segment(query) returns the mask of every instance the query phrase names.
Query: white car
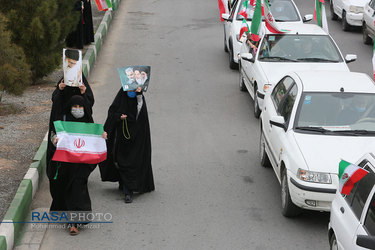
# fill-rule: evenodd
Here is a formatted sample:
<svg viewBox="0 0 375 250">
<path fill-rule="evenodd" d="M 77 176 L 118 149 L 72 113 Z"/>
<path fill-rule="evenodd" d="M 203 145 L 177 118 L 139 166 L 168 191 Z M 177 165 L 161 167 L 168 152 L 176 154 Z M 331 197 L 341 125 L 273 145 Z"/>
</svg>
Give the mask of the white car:
<svg viewBox="0 0 375 250">
<path fill-rule="evenodd" d="M 363 42 L 366 44 L 371 44 L 372 41 L 375 34 L 375 0 L 371 0 L 370 2 L 365 5 L 364 9 L 362 25 L 363 38 Z"/>
<path fill-rule="evenodd" d="M 350 30 L 352 26 L 362 27 L 362 21 L 364 8 L 365 4 L 369 2 L 369 0 L 330 0 L 330 6 L 331 18 L 332 20 L 336 20 L 341 17 L 342 23 L 342 28 L 345 32 L 346 31 Z"/>
<path fill-rule="evenodd" d="M 230 14 L 222 14 L 222 18 L 224 19 L 224 50 L 229 53 L 229 65 L 231 69 L 236 69 L 238 66 L 238 58 L 237 56 L 240 50 L 242 44 L 241 39 L 239 36 L 243 18 L 239 13 L 243 5 L 243 2 L 249 0 L 238 0 L 233 2 L 231 9 Z M 273 15 L 276 21 L 298 23 L 303 23 L 299 12 L 295 4 L 292 0 L 274 0 L 270 2 L 270 8 Z M 252 11 L 247 19 L 249 27 L 251 26 L 251 22 L 253 13 Z M 306 15 L 304 20 L 309 22 L 312 18 L 311 15 Z"/>
<path fill-rule="evenodd" d="M 369 249 L 375 249 L 375 173 L 375 157 L 374 153 L 367 153 L 355 164 L 362 167 L 371 173 L 366 175 L 365 177 L 355 184 L 352 190 L 348 196 L 344 196 L 337 192 L 332 204 L 330 217 L 330 221 L 328 227 L 328 237 L 330 245 L 330 249 L 346 249 L 350 250 Z"/>
<path fill-rule="evenodd" d="M 239 85 L 241 91 L 248 91 L 254 102 L 254 116 L 259 117 L 262 109 L 264 96 L 268 88 L 277 82 L 283 75 L 292 70 L 324 70 L 349 71 L 347 63 L 356 60 L 356 55 L 347 55 L 344 59 L 339 49 L 333 39 L 320 27 L 314 24 L 295 24 L 279 23 L 279 27 L 286 30 L 290 30 L 290 32 L 282 34 L 274 34 L 268 31 L 264 35 L 260 42 L 256 54 L 245 41 L 243 44 L 239 56 L 240 57 L 239 66 Z"/>
<path fill-rule="evenodd" d="M 375 149 L 375 85 L 371 78 L 363 73 L 339 71 L 295 71 L 287 74 L 271 89 L 266 93 L 263 111 L 260 118 L 260 157 L 262 166 L 272 166 L 277 177 L 281 184 L 282 214 L 287 217 L 296 216 L 303 209 L 322 211 L 330 211 L 332 201 L 338 187 L 338 164 L 341 158 L 353 163 L 365 153 Z"/>
</svg>

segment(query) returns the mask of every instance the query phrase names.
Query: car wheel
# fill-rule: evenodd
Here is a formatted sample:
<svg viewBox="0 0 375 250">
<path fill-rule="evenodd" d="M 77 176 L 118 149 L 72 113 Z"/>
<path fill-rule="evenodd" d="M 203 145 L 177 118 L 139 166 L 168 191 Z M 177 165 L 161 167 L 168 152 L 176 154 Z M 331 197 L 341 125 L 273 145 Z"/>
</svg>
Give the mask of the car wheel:
<svg viewBox="0 0 375 250">
<path fill-rule="evenodd" d="M 342 16 L 342 30 L 347 31 L 349 31 L 351 27 L 348 23 L 346 19 L 346 13 L 347 12 L 343 11 Z"/>
<path fill-rule="evenodd" d="M 239 62 L 239 87 L 240 91 L 246 92 L 247 91 L 246 84 L 245 86 L 244 81 L 242 71 L 241 63 Z"/>
<path fill-rule="evenodd" d="M 286 217 L 294 217 L 300 214 L 301 213 L 301 209 L 294 204 L 291 199 L 291 197 L 289 191 L 288 183 L 287 178 L 287 174 L 285 168 L 282 173 L 281 180 L 281 196 L 282 210 L 282 214 Z"/>
<path fill-rule="evenodd" d="M 330 0 L 330 8 L 331 20 L 338 20 L 338 15 L 334 13 L 333 0 Z"/>
<path fill-rule="evenodd" d="M 230 40 L 229 45 L 229 67 L 232 69 L 237 69 L 238 67 L 239 66 L 235 63 L 234 59 L 233 50 L 232 42 Z"/>
<path fill-rule="evenodd" d="M 334 233 L 333 233 L 331 237 L 330 238 L 330 242 L 329 240 L 330 246 L 330 250 L 337 250 L 339 249 L 338 246 L 336 237 Z"/>
<path fill-rule="evenodd" d="M 253 110 L 254 114 L 254 117 L 259 118 L 261 111 L 259 107 L 257 92 L 257 87 L 255 84 L 254 91 L 254 112 Z"/>
<path fill-rule="evenodd" d="M 265 141 L 264 134 L 261 128 L 260 139 L 259 149 L 260 153 L 260 162 L 263 167 L 269 167 L 271 166 L 270 161 L 267 154 L 265 150 Z"/>
<path fill-rule="evenodd" d="M 363 23 L 362 31 L 363 39 L 364 44 L 371 44 L 372 40 L 369 36 L 367 32 L 367 30 L 366 23 Z"/>
<path fill-rule="evenodd" d="M 227 52 L 228 52 L 228 47 L 226 43 L 226 37 L 225 26 L 224 28 L 224 51 Z"/>
</svg>

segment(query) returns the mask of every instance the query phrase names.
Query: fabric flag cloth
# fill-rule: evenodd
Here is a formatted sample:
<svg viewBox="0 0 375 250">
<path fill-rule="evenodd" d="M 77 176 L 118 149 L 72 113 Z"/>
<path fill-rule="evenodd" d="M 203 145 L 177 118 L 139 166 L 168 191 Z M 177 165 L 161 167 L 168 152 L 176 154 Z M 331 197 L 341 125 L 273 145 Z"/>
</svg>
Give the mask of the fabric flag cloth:
<svg viewBox="0 0 375 250">
<path fill-rule="evenodd" d="M 262 20 L 262 0 L 257 0 L 256 3 L 254 12 L 251 24 L 251 39 L 254 41 L 259 41 L 260 39 L 259 35 L 260 35 L 261 24 Z"/>
<path fill-rule="evenodd" d="M 264 0 L 264 11 L 265 23 L 268 30 L 273 33 L 280 34 L 287 32 L 287 30 L 283 30 L 279 29 L 277 24 L 270 10 L 270 6 L 268 0 Z"/>
<path fill-rule="evenodd" d="M 239 15 L 242 15 L 246 20 L 250 14 L 249 1 L 244 1 L 241 9 L 239 13 Z"/>
<path fill-rule="evenodd" d="M 339 189 L 341 194 L 348 195 L 351 191 L 355 183 L 362 179 L 365 175 L 369 173 L 369 172 L 360 167 L 350 163 L 343 160 L 341 160 L 339 164 Z"/>
<path fill-rule="evenodd" d="M 105 160 L 107 155 L 107 151 L 105 139 L 101 137 L 104 131 L 102 124 L 62 121 L 55 121 L 54 124 L 57 136 L 59 139 L 56 147 L 56 151 L 52 159 L 54 161 L 77 163 L 96 164 Z"/>
<path fill-rule="evenodd" d="M 228 4 L 227 0 L 218 0 L 219 9 L 220 15 L 220 19 L 222 23 L 224 20 L 222 17 L 222 14 L 227 13 L 229 13 L 228 6 Z"/>
<path fill-rule="evenodd" d="M 245 32 L 246 34 L 249 33 L 249 25 L 248 27 L 247 22 L 245 18 L 244 18 L 242 22 L 241 28 L 240 30 L 239 37 L 240 39 Z"/>
<path fill-rule="evenodd" d="M 99 11 L 105 11 L 110 10 L 112 9 L 112 5 L 111 0 L 95 0 L 95 2 L 97 6 Z"/>
<path fill-rule="evenodd" d="M 323 28 L 324 31 L 328 34 L 329 32 L 328 25 L 325 8 L 324 1 L 325 0 L 315 0 L 315 5 L 314 18 L 318 25 Z"/>
<path fill-rule="evenodd" d="M 375 44 L 374 42 L 373 49 L 373 55 L 372 59 L 373 69 L 373 73 L 374 79 L 375 81 Z M 375 35 L 374 38 L 372 39 L 375 39 Z"/>
</svg>

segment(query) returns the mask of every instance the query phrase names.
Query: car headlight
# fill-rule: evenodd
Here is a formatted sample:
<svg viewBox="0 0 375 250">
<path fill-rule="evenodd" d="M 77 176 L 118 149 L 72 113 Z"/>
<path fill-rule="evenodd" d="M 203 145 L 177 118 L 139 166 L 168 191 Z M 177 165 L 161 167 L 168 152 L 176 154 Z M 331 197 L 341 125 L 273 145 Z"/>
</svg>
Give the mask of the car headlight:
<svg viewBox="0 0 375 250">
<path fill-rule="evenodd" d="M 354 13 L 357 14 L 362 13 L 364 12 L 364 8 L 359 6 L 350 6 L 349 9 L 349 11 Z"/>
<path fill-rule="evenodd" d="M 266 93 L 271 86 L 271 84 L 264 84 L 263 88 L 263 92 Z"/>
<path fill-rule="evenodd" d="M 297 176 L 300 179 L 307 182 L 322 183 L 326 184 L 330 184 L 332 183 L 330 174 L 329 173 L 325 173 L 310 171 L 302 169 L 298 169 Z"/>
</svg>

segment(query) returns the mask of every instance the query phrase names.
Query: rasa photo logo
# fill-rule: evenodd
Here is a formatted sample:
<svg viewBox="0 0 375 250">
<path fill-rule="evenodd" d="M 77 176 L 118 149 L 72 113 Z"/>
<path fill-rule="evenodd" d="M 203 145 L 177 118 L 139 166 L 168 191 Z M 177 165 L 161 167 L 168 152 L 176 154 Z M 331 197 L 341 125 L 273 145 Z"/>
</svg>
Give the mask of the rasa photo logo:
<svg viewBox="0 0 375 250">
<path fill-rule="evenodd" d="M 100 213 L 98 212 L 94 213 L 90 211 L 54 211 L 50 212 L 31 212 L 31 221 L 26 223 L 83 223 L 113 223 L 112 218 L 112 213 Z"/>
</svg>

